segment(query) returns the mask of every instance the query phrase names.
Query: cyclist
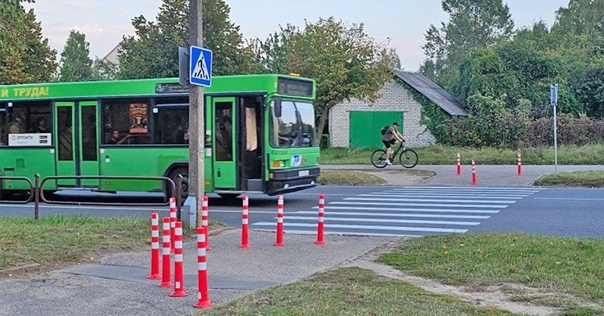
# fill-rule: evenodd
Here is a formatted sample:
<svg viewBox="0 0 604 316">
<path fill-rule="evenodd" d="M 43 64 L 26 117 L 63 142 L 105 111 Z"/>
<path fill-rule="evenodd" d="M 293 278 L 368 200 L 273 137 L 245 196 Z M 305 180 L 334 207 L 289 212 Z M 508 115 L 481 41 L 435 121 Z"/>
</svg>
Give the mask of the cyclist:
<svg viewBox="0 0 604 316">
<path fill-rule="evenodd" d="M 400 143 L 404 141 L 403 137 L 398 131 L 398 122 L 393 122 L 392 124 L 382 136 L 382 141 L 387 149 L 387 155 L 386 164 L 391 166 L 390 158 L 392 151 L 391 145 L 395 145 Z"/>
</svg>

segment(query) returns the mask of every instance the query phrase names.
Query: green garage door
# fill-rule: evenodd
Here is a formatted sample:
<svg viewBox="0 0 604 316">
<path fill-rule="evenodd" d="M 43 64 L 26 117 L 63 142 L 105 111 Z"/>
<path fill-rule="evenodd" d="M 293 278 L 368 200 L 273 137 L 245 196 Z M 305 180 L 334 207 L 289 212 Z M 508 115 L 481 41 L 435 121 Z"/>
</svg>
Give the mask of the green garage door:
<svg viewBox="0 0 604 316">
<path fill-rule="evenodd" d="M 403 112 L 395 111 L 350 111 L 349 114 L 350 118 L 349 137 L 349 148 L 379 148 L 383 147 L 380 131 L 385 125 L 390 125 L 395 121 L 399 123 L 399 130 L 403 135 Z"/>
</svg>

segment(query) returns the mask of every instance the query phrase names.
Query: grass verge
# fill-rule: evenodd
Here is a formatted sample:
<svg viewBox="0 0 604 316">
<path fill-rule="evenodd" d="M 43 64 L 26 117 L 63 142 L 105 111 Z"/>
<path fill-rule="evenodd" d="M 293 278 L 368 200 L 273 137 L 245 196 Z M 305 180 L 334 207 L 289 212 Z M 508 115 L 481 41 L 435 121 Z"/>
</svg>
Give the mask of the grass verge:
<svg viewBox="0 0 604 316">
<path fill-rule="evenodd" d="M 464 285 L 504 285 L 505 290 L 517 300 L 527 301 L 534 304 L 566 308 L 565 315 L 602 315 L 604 311 L 604 269 L 604 241 L 597 239 L 566 238 L 517 234 L 464 234 L 431 236 L 409 240 L 395 252 L 383 255 L 377 260 L 413 275 L 438 280 L 445 284 L 457 286 Z M 515 283 L 526 287 L 514 286 Z M 537 289 L 530 292 L 526 289 Z"/>
<path fill-rule="evenodd" d="M 522 163 L 526 165 L 541 165 L 554 164 L 554 147 L 536 148 L 521 148 L 517 150 L 489 148 L 477 149 L 434 145 L 421 148 L 413 148 L 418 154 L 420 165 L 438 165 L 455 164 L 457 153 L 461 153 L 461 164 L 470 164 L 473 158 L 477 164 L 496 165 L 511 165 L 516 164 L 518 151 L 522 152 Z M 562 165 L 593 165 L 604 164 L 604 145 L 588 145 L 584 146 L 559 146 L 558 151 L 558 163 Z M 370 164 L 370 154 L 377 148 L 361 149 L 335 148 L 329 148 L 321 151 L 320 164 Z"/>
<path fill-rule="evenodd" d="M 581 187 L 600 188 L 604 187 L 604 171 L 599 170 L 595 171 L 583 171 L 567 172 L 555 174 L 547 174 L 542 176 L 535 180 L 534 185 L 541 186 L 571 187 Z"/>
<path fill-rule="evenodd" d="M 100 259 L 94 254 L 125 251 L 139 248 L 147 244 L 144 242 L 150 239 L 150 220 L 146 218 L 129 217 L 111 218 L 99 218 L 72 216 L 53 216 L 39 219 L 27 218 L 0 217 L 0 271 L 26 265 L 38 264 L 40 269 L 57 264 L 64 264 L 84 260 L 93 262 Z"/>
<path fill-rule="evenodd" d="M 271 315 L 339 316 L 344 315 L 493 315 L 517 315 L 512 313 L 492 308 L 477 307 L 448 296 L 435 295 L 403 282 L 376 275 L 371 271 L 358 268 L 343 268 L 327 272 L 318 276 L 291 284 L 276 287 L 247 296 L 235 302 L 198 313 L 198 315 L 242 316 Z"/>
<path fill-rule="evenodd" d="M 381 185 L 387 183 L 387 181 L 379 177 L 372 175 L 364 173 L 347 170 L 321 170 L 320 176 L 317 182 L 322 185 Z"/>
</svg>

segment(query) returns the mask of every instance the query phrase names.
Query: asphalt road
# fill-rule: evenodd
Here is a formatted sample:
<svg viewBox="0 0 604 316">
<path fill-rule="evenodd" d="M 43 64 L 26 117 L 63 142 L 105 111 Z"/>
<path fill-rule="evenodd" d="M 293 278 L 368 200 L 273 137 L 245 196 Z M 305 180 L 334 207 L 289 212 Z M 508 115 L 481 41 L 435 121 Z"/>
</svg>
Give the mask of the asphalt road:
<svg viewBox="0 0 604 316">
<path fill-rule="evenodd" d="M 507 232 L 519 232 L 566 236 L 604 238 L 604 232 L 598 224 L 604 222 L 604 211 L 600 208 L 604 199 L 604 189 L 564 188 L 441 186 L 418 185 L 414 186 L 324 186 L 285 195 L 284 200 L 285 232 L 291 234 L 315 234 L 318 216 L 318 196 L 323 193 L 326 198 L 325 218 L 326 234 L 340 235 L 344 234 L 370 236 L 417 236 L 436 233 Z M 99 207 L 68 205 L 41 205 L 40 215 L 72 214 L 109 217 L 132 216 L 149 217 L 151 212 L 158 212 L 160 217 L 169 216 L 167 207 L 149 207 L 115 206 Z M 275 231 L 276 223 L 277 197 L 263 195 L 250 195 L 250 226 L 252 230 Z M 241 226 L 241 199 L 225 200 L 210 194 L 210 219 L 223 222 L 236 229 Z M 14 216 L 33 217 L 33 205 L 4 205 L 0 206 L 0 216 Z"/>
</svg>

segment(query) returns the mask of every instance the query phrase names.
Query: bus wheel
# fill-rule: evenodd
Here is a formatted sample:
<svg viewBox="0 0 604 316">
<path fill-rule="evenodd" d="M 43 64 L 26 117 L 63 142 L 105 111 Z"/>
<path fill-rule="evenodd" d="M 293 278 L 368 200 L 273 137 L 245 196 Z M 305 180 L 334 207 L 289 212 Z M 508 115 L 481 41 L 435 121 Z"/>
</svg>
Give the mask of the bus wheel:
<svg viewBox="0 0 604 316">
<path fill-rule="evenodd" d="M 189 193 L 188 172 L 188 168 L 186 168 L 181 167 L 175 169 L 171 172 L 170 173 L 168 177 L 174 181 L 174 182 L 176 186 L 179 179 L 179 175 L 182 175 L 183 179 L 182 180 L 181 193 L 181 197 L 183 201 L 188 197 Z M 175 195 L 174 194 L 168 186 L 168 197 L 172 197 Z"/>
</svg>

